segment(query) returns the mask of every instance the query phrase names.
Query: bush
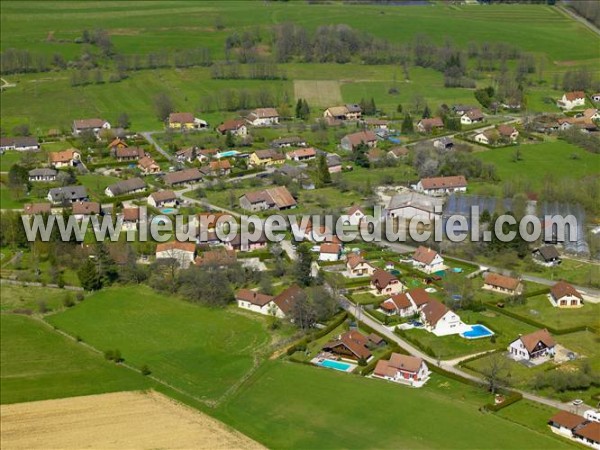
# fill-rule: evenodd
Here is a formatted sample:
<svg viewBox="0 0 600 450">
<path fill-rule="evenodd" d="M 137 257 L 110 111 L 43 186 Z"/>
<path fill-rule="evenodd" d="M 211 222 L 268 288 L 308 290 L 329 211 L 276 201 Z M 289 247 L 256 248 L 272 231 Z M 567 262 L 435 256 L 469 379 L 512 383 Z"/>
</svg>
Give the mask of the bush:
<svg viewBox="0 0 600 450">
<path fill-rule="evenodd" d="M 152 373 L 150 369 L 147 365 L 143 365 L 140 370 L 142 375 L 147 376 L 151 374 Z"/>
<path fill-rule="evenodd" d="M 39 313 L 44 314 L 50 311 L 45 301 L 42 300 L 38 302 L 38 309 Z"/>
<path fill-rule="evenodd" d="M 75 302 L 72 297 L 71 294 L 68 293 L 64 296 L 63 301 L 63 305 L 67 308 L 69 308 L 75 305 Z"/>
<path fill-rule="evenodd" d="M 497 404 L 485 404 L 482 409 L 492 412 L 496 412 L 519 401 L 523 398 L 523 394 L 516 392 L 511 392 L 505 399 L 503 403 Z"/>
<path fill-rule="evenodd" d="M 104 352 L 104 356 L 106 360 L 113 361 L 116 363 L 120 363 L 124 361 L 124 359 L 121 354 L 120 350 L 116 349 L 117 350 L 108 350 Z"/>
<path fill-rule="evenodd" d="M 84 300 L 84 294 L 81 292 L 77 292 L 77 295 L 76 293 L 75 297 L 78 302 L 80 302 Z"/>
</svg>

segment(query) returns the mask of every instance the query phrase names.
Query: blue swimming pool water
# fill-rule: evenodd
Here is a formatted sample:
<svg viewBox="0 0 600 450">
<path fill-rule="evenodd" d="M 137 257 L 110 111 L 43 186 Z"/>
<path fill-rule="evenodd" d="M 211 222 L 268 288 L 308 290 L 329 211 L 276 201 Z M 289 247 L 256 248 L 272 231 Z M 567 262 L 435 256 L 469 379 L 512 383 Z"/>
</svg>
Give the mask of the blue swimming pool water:
<svg viewBox="0 0 600 450">
<path fill-rule="evenodd" d="M 328 359 L 319 363 L 320 366 L 337 370 L 344 371 L 346 371 L 352 366 L 349 364 L 337 361 L 329 360 Z"/>
<path fill-rule="evenodd" d="M 483 325 L 478 324 L 472 325 L 470 330 L 463 333 L 461 333 L 461 337 L 468 339 L 475 339 L 492 336 L 494 333 L 489 329 Z"/>
<path fill-rule="evenodd" d="M 163 214 L 170 214 L 175 212 L 177 210 L 173 208 L 164 208 L 160 210 Z"/>
<path fill-rule="evenodd" d="M 217 154 L 218 159 L 219 158 L 224 157 L 228 157 L 237 155 L 239 152 L 234 150 L 230 150 L 230 151 L 221 152 Z"/>
</svg>

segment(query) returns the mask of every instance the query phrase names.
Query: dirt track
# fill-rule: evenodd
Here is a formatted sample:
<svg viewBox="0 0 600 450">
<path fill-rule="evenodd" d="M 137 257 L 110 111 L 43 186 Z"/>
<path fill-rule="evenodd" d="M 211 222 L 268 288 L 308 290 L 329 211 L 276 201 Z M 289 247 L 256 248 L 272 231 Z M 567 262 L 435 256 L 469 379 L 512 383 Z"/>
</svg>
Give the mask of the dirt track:
<svg viewBox="0 0 600 450">
<path fill-rule="evenodd" d="M 0 446 L 3 450 L 22 449 L 229 449 L 263 449 L 261 445 L 212 418 L 157 393 L 126 392 L 0 406 Z"/>
</svg>

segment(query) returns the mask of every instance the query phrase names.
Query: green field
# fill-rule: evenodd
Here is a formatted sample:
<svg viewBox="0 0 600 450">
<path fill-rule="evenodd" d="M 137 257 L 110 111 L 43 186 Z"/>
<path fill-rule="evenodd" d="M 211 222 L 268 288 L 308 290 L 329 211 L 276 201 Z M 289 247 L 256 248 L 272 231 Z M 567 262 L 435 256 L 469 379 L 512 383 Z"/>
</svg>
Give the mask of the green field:
<svg viewBox="0 0 600 450">
<path fill-rule="evenodd" d="M 114 183 L 121 181 L 123 179 L 113 176 L 104 175 L 96 174 L 87 174 L 85 175 L 81 175 L 77 177 L 79 183 L 86 187 L 88 193 L 92 198 L 97 200 L 104 196 L 104 191 L 106 187 Z"/>
<path fill-rule="evenodd" d="M 63 299 L 68 295 L 74 298 L 75 293 L 73 292 L 55 288 L 27 286 L 28 287 L 6 284 L 1 284 L 2 295 L 0 302 L 0 311 L 4 312 L 19 309 L 28 309 L 37 312 L 39 308 L 39 303 L 43 301 L 49 310 L 53 310 L 61 308 L 63 304 Z"/>
<path fill-rule="evenodd" d="M 192 395 L 207 400 L 215 400 L 252 368 L 255 358 L 270 339 L 260 318 L 250 318 L 233 310 L 209 309 L 155 293 L 148 288 L 135 286 L 106 289 L 88 297 L 85 301 L 73 308 L 47 318 L 50 323 L 71 334 L 81 336 L 85 341 L 102 350 L 119 349 L 127 362 L 137 367 L 147 364 L 155 376 Z"/>
<path fill-rule="evenodd" d="M 1 404 L 48 399 L 126 390 L 141 389 L 151 386 L 147 379 L 136 373 L 103 360 L 102 356 L 93 352 L 65 337 L 58 335 L 46 325 L 24 316 L 1 314 L 0 318 L 2 343 L 1 350 Z"/>
<path fill-rule="evenodd" d="M 435 448 L 517 448 L 568 448 L 548 431 L 532 432 L 522 426 L 504 420 L 493 414 L 482 414 L 477 409 L 490 398 L 484 392 L 434 374 L 427 386 L 421 389 L 412 389 L 377 380 L 370 380 L 329 370 L 278 361 L 267 363 L 236 397 L 219 408 L 217 416 L 246 434 L 273 448 L 410 448 L 414 449 Z"/>
</svg>

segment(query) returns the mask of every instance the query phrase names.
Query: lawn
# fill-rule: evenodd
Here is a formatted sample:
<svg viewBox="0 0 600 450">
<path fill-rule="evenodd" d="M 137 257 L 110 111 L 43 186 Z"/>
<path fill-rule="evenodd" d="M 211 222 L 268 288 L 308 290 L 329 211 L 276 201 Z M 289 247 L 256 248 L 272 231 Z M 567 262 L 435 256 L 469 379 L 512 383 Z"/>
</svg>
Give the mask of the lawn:
<svg viewBox="0 0 600 450">
<path fill-rule="evenodd" d="M 61 308 L 63 304 L 63 300 L 68 294 L 74 298 L 75 293 L 73 292 L 55 288 L 28 286 L 23 286 L 7 284 L 1 284 L 2 295 L 0 301 L 0 311 L 4 312 L 19 309 L 28 309 L 37 312 L 39 308 L 40 302 L 44 302 L 47 308 L 53 310 Z"/>
<path fill-rule="evenodd" d="M 0 155 L 0 172 L 8 172 L 12 166 L 20 161 L 22 156 L 22 153 L 14 151 L 8 151 Z"/>
<path fill-rule="evenodd" d="M 81 175 L 77 178 L 80 183 L 85 186 L 89 195 L 96 200 L 104 196 L 104 191 L 106 187 L 112 184 L 117 182 L 122 181 L 122 179 L 114 176 L 103 175 L 99 174 L 87 174 L 85 175 Z"/>
<path fill-rule="evenodd" d="M 2 344 L 0 353 L 1 367 L 1 404 L 12 403 L 129 390 L 143 389 L 150 387 L 150 382 L 140 375 L 126 368 L 117 366 L 104 360 L 102 356 L 91 351 L 73 341 L 54 332 L 46 325 L 24 316 L 0 314 Z"/>
<path fill-rule="evenodd" d="M 26 199 L 20 198 L 12 192 L 10 190 L 4 183 L 0 182 L 0 209 L 22 209 Z"/>
<path fill-rule="evenodd" d="M 378 380 L 365 379 L 324 369 L 274 360 L 264 365 L 248 384 L 232 399 L 216 411 L 217 417 L 271 448 L 409 448 L 413 449 L 436 448 L 567 448 L 548 431 L 533 432 L 492 414 L 482 414 L 477 409 L 490 398 L 482 391 L 434 374 L 425 388 L 413 389 Z"/>
<path fill-rule="evenodd" d="M 252 368 L 255 358 L 269 340 L 262 318 L 239 314 L 234 310 L 210 309 L 158 294 L 146 287 L 128 286 L 103 290 L 91 296 L 75 307 L 47 318 L 50 323 L 71 334 L 80 336 L 87 342 L 103 351 L 119 349 L 127 362 L 139 367 L 147 363 L 155 376 L 196 397 L 208 400 L 215 400 Z"/>
</svg>

